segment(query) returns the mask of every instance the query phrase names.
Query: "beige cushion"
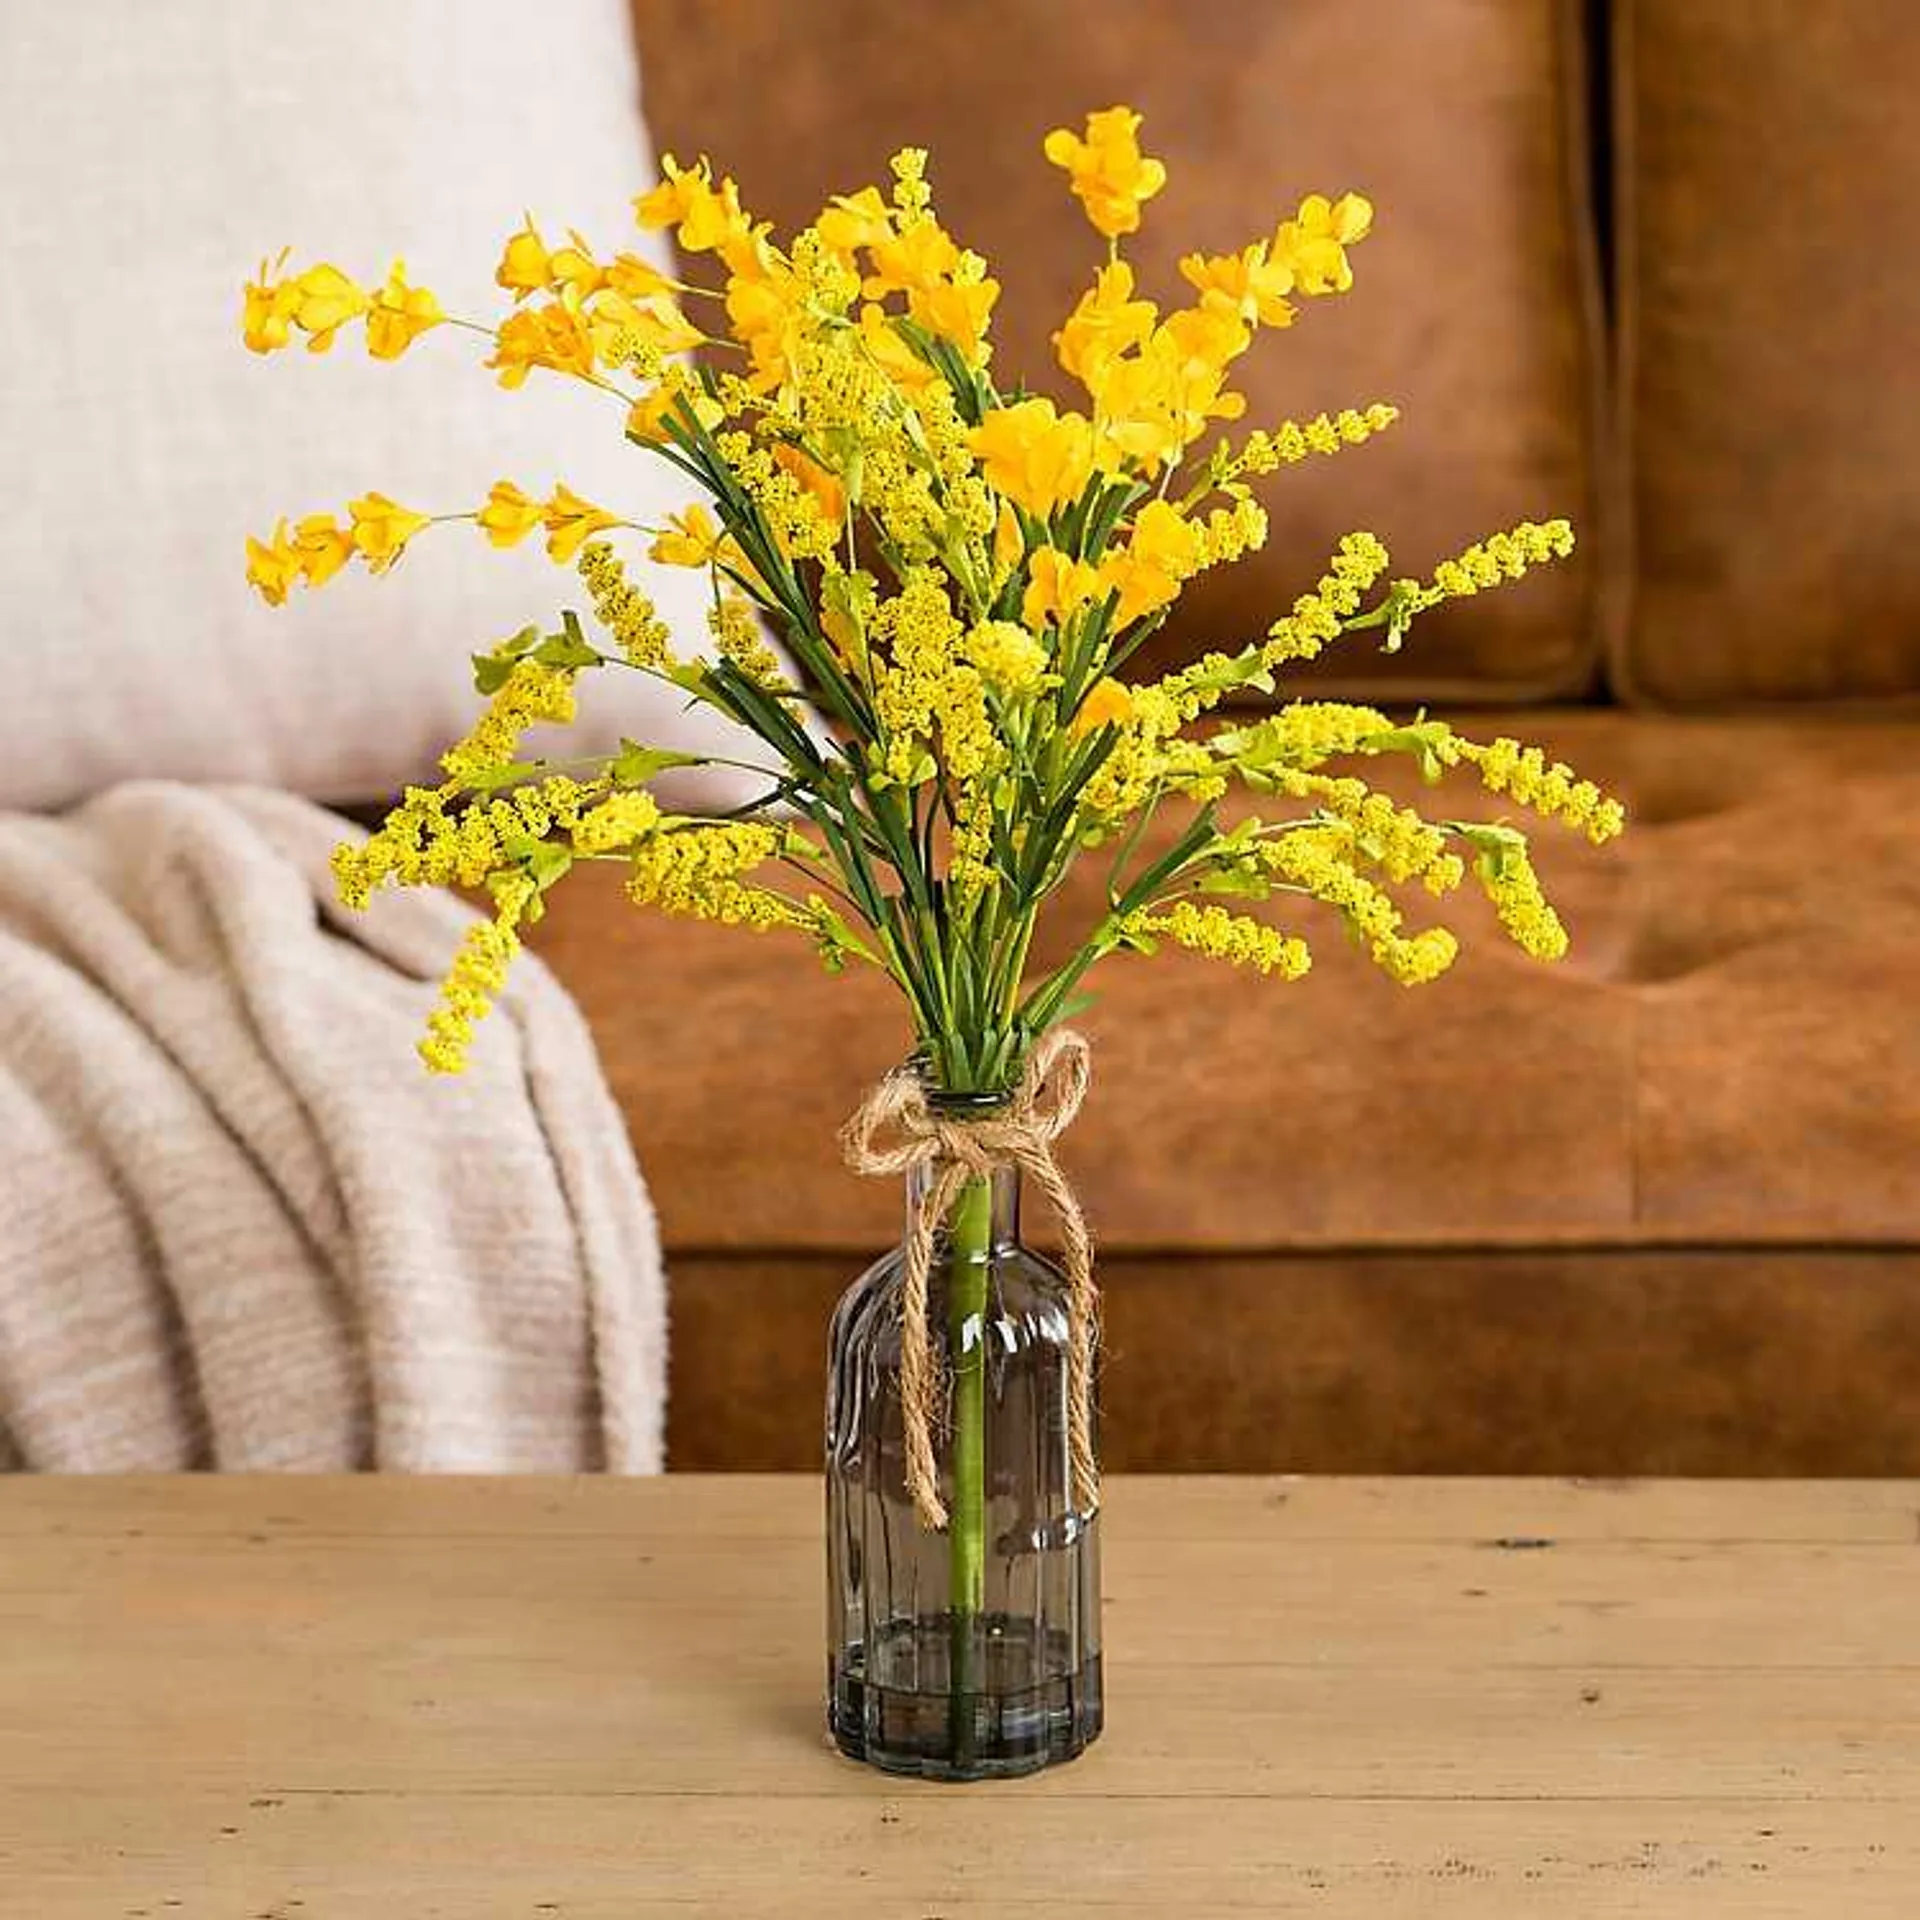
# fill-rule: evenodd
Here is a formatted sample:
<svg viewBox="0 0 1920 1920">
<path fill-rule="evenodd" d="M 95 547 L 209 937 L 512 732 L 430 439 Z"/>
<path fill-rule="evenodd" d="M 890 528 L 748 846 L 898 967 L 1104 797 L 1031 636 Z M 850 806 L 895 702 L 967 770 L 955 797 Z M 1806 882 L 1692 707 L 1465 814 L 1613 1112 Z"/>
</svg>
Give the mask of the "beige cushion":
<svg viewBox="0 0 1920 1920">
<path fill-rule="evenodd" d="M 465 654 L 584 596 L 538 546 L 498 555 L 465 526 L 423 537 L 388 578 L 343 577 L 275 613 L 243 584 L 243 536 L 269 530 L 277 514 L 333 508 L 374 486 L 429 512 L 476 507 L 497 477 L 544 489 L 556 479 L 642 520 L 676 499 L 667 470 L 626 444 L 614 400 L 538 373 L 518 394 L 496 389 L 480 338 L 443 328 L 394 365 L 372 363 L 350 334 L 327 357 L 249 355 L 237 336 L 242 278 L 283 245 L 378 279 L 395 253 L 454 310 L 493 316 L 506 298 L 491 283 L 501 243 L 529 207 L 552 229 L 574 222 L 605 246 L 639 246 L 628 199 L 652 177 L 623 0 L 569 0 L 563 28 L 508 0 L 387 0 L 372 10 L 237 7 L 224 0 L 96 7 L 13 0 L 0 11 L 0 340 L 9 499 L 0 517 L 0 806 L 56 805 L 131 774 L 267 782 L 325 797 L 367 797 L 425 769 L 474 708 Z M 691 744 L 720 734 L 681 715 L 682 701 L 623 675 L 624 685 L 594 687 L 597 731 Z M 681 572 L 655 582 L 676 626 L 701 633 L 704 581 Z"/>
</svg>

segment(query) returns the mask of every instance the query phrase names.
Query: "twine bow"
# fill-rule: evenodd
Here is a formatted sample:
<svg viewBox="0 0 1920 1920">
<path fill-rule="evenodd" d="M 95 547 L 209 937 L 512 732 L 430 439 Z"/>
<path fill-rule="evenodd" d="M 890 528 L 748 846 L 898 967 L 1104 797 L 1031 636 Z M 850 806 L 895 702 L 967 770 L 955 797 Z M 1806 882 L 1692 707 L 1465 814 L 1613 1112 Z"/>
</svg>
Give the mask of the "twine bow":
<svg viewBox="0 0 1920 1920">
<path fill-rule="evenodd" d="M 1043 1192 L 1059 1220 L 1068 1290 L 1068 1437 L 1073 1499 L 1087 1513 L 1098 1507 L 1099 1483 L 1092 1434 L 1093 1361 L 1099 1316 L 1090 1237 L 1079 1203 L 1052 1153 L 1052 1143 L 1076 1118 L 1090 1082 L 1090 1050 L 1084 1036 L 1055 1028 L 1034 1044 L 1019 1085 L 1004 1105 L 976 1117 L 940 1111 L 930 1100 L 921 1077 L 910 1064 L 893 1070 L 869 1093 L 841 1131 L 841 1143 L 847 1166 L 862 1176 L 897 1176 L 919 1168 L 932 1169 L 903 1248 L 901 1383 L 908 1490 L 923 1526 L 936 1531 L 947 1525 L 948 1512 L 940 1496 L 933 1437 L 941 1386 L 928 1326 L 928 1293 L 937 1235 L 966 1182 L 1010 1164 L 1023 1170 Z"/>
</svg>

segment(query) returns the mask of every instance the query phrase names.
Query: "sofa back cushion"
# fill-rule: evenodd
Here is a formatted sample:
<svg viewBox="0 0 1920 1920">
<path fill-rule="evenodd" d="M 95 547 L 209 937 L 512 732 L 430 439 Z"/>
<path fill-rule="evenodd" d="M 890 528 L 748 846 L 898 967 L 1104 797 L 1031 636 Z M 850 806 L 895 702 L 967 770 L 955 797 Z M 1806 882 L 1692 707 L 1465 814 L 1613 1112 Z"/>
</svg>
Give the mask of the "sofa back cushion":
<svg viewBox="0 0 1920 1920">
<path fill-rule="evenodd" d="M 684 160 L 703 152 L 738 179 L 747 205 L 785 231 L 813 217 L 828 194 L 886 180 L 888 155 L 905 143 L 930 147 L 936 200 L 949 227 L 989 258 L 1004 289 L 996 319 L 997 367 L 1041 389 L 1065 387 L 1048 341 L 1102 259 L 1101 246 L 1040 149 L 1047 130 L 1119 101 L 1143 111 L 1145 147 L 1165 158 L 1172 178 L 1127 246 L 1146 291 L 1170 305 L 1182 294 L 1176 259 L 1189 250 L 1225 251 L 1267 234 L 1306 191 L 1362 189 L 1377 203 L 1376 230 L 1356 256 L 1356 288 L 1342 301 L 1316 303 L 1242 362 L 1250 426 L 1386 398 L 1403 407 L 1402 422 L 1377 442 L 1265 482 L 1274 535 L 1262 556 L 1195 583 L 1158 649 L 1161 660 L 1256 634 L 1312 582 L 1341 533 L 1367 526 L 1390 544 L 1398 571 L 1417 572 L 1497 526 L 1564 513 L 1591 533 L 1594 343 L 1583 200 L 1582 86 L 1566 8 L 1537 0 L 1236 0 L 1113 0 L 1097 8 L 1018 0 L 899 10 L 848 0 L 775 7 L 749 0 L 633 0 L 650 123 L 659 146 Z M 1407 697 L 1518 700 L 1579 691 L 1595 672 L 1591 550 L 1566 569 L 1435 616 L 1396 658 L 1356 642 L 1323 661 L 1324 683 Z"/>
<path fill-rule="evenodd" d="M 652 179 L 623 0 L 572 0 L 564 29 L 537 30 L 516 0 L 386 0 L 371 31 L 322 10 L 236 8 L 224 0 L 96 8 L 49 0 L 0 5 L 0 341 L 9 505 L 0 518 L 0 807 L 57 807 L 128 776 L 259 781 L 330 799 L 367 799 L 424 775 L 477 709 L 466 654 L 585 599 L 578 579 L 545 558 L 538 538 L 499 554 L 470 526 L 434 529 L 382 580 L 353 571 L 272 611 L 244 583 L 244 536 L 377 489 L 429 513 L 476 508 L 501 477 L 544 493 L 557 479 L 634 520 L 654 519 L 685 493 L 668 469 L 625 443 L 619 409 L 600 393 L 543 373 L 510 394 L 482 366 L 488 343 L 449 326 L 417 342 L 398 365 L 371 362 L 354 327 L 325 355 L 252 356 L 240 342 L 241 282 L 285 245 L 378 283 L 395 255 L 454 312 L 493 318 L 507 309 L 492 276 L 502 243 L 529 206 L 551 234 L 574 222 L 603 247 L 641 246 L 628 201 Z M 634 674 L 583 686 L 584 734 L 738 751 L 737 739 Z M 705 581 L 639 562 L 690 650 L 704 638 Z M 690 789 L 720 799 L 737 785 L 723 775 Z"/>
<path fill-rule="evenodd" d="M 1609 623 L 1614 678 L 1627 696 L 1674 706 L 1885 700 L 1920 693 L 1920 468 L 1914 454 L 1920 412 L 1920 125 L 1907 82 L 1920 62 L 1920 10 L 1908 0 L 1854 0 L 1812 7 L 1797 0 L 1619 0 L 1615 9 L 1622 291 L 1623 494 L 1637 549 L 1630 588 Z"/>
</svg>

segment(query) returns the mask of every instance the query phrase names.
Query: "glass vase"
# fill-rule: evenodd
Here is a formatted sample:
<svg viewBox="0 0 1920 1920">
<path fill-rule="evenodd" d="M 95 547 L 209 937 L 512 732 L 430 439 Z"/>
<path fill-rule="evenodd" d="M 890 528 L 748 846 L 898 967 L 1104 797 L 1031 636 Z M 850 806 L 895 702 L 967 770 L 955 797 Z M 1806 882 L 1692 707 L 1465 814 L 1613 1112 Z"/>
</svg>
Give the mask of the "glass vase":
<svg viewBox="0 0 1920 1920">
<path fill-rule="evenodd" d="M 1068 1446 L 1069 1321 L 1067 1285 L 1059 1269 L 1020 1244 L 1018 1172 L 1008 1168 L 963 1184 L 935 1241 L 927 1315 L 940 1388 L 934 1438 L 946 1527 L 925 1527 L 907 1490 L 900 1362 L 904 1252 L 884 1256 L 843 1296 L 832 1322 L 826 1419 L 829 1727 L 841 1752 L 890 1772 L 953 1780 L 1012 1777 L 1075 1757 L 1101 1731 L 1102 1710 L 1098 1516 L 1075 1505 Z M 932 1175 L 919 1168 L 908 1173 L 909 1232 Z"/>
</svg>

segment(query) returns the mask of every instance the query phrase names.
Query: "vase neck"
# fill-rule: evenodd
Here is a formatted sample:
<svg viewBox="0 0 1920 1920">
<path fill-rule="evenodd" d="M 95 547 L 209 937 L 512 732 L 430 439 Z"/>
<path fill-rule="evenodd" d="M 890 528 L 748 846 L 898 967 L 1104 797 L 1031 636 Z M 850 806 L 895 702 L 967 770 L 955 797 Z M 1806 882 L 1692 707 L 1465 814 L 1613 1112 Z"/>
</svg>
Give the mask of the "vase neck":
<svg viewBox="0 0 1920 1920">
<path fill-rule="evenodd" d="M 983 1200 L 977 1189 L 963 1190 L 940 1227 L 942 1242 L 950 1241 L 956 1215 L 963 1210 L 984 1209 L 987 1216 L 986 1245 L 995 1252 L 1020 1243 L 1021 1170 L 1011 1165 L 998 1167 L 987 1177 L 988 1193 Z M 906 1181 L 906 1222 L 908 1233 L 912 1231 L 936 1174 L 932 1168 L 917 1166 L 908 1170 Z"/>
</svg>

